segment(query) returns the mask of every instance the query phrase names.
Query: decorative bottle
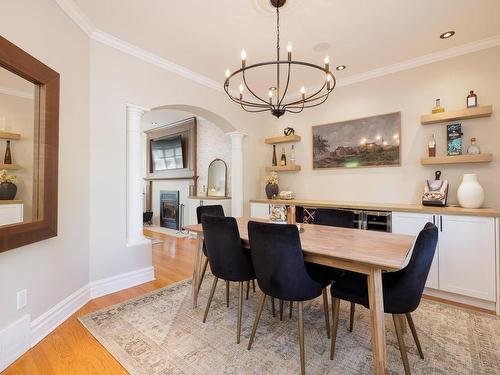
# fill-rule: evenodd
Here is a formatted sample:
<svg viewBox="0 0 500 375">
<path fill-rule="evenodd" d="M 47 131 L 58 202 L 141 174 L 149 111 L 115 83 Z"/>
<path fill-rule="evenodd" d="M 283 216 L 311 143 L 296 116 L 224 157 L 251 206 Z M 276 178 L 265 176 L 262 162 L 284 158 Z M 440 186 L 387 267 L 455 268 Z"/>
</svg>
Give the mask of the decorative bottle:
<svg viewBox="0 0 500 375">
<path fill-rule="evenodd" d="M 436 145 L 435 136 L 433 133 L 432 136 L 429 141 L 428 144 L 428 151 L 429 157 L 435 157 L 436 155 Z"/>
<path fill-rule="evenodd" d="M 272 166 L 277 166 L 277 160 L 276 149 L 276 145 L 273 145 L 273 149 L 272 162 Z"/>
<path fill-rule="evenodd" d="M 467 150 L 467 154 L 472 155 L 479 155 L 480 153 L 480 149 L 478 145 L 476 143 L 476 138 L 472 137 L 471 139 L 471 143 Z"/>
<path fill-rule="evenodd" d="M 291 165 L 295 165 L 296 160 L 295 151 L 294 145 L 291 146 L 290 159 L 290 163 Z"/>
<path fill-rule="evenodd" d="M 7 140 L 6 152 L 5 153 L 4 160 L 4 164 L 12 164 L 12 158 L 10 144 L 10 140 Z"/>
<path fill-rule="evenodd" d="M 287 165 L 286 158 L 285 149 L 283 146 L 282 151 L 282 153 L 280 161 L 280 166 L 285 166 Z"/>
<path fill-rule="evenodd" d="M 466 104 L 467 102 L 467 108 L 471 108 L 479 106 L 478 105 L 477 96 L 472 89 L 467 97 Z"/>
<path fill-rule="evenodd" d="M 445 111 L 444 107 L 441 107 L 440 100 L 441 99 L 436 99 L 435 102 L 435 106 L 432 110 L 432 112 L 433 114 L 445 112 Z"/>
</svg>

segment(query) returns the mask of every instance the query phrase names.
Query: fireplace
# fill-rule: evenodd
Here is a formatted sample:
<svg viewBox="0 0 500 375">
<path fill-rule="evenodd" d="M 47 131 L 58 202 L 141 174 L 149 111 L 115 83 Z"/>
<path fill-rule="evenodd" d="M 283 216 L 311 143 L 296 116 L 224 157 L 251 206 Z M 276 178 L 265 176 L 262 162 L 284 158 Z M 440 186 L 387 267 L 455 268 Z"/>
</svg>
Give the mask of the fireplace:
<svg viewBox="0 0 500 375">
<path fill-rule="evenodd" d="M 160 191 L 160 226 L 166 228 L 178 230 L 179 228 L 179 191 Z"/>
</svg>

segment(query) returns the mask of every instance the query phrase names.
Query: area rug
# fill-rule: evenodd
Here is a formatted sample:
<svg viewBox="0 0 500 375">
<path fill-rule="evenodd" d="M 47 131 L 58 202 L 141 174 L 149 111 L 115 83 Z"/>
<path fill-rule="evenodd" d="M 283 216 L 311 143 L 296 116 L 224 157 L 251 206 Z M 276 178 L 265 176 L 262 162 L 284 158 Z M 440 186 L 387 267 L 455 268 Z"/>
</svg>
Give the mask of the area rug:
<svg viewBox="0 0 500 375">
<path fill-rule="evenodd" d="M 231 289 L 230 307 L 226 308 L 224 283 L 219 283 L 206 323 L 201 323 L 212 277 L 207 274 L 199 295 L 199 306 L 193 310 L 191 306 L 191 283 L 187 280 L 85 316 L 79 319 L 97 339 L 131 374 L 289 374 L 300 373 L 296 313 L 289 319 L 287 313 L 282 321 L 272 316 L 269 301 L 263 313 L 252 349 L 248 352 L 247 345 L 255 313 L 258 293 L 250 292 L 250 299 L 244 301 L 241 343 L 236 345 L 237 283 Z M 405 335 L 412 374 L 500 374 L 500 318 L 429 301 L 423 301 L 413 316 L 425 355 L 425 360 L 420 359 L 410 333 Z M 369 321 L 369 311 L 361 307 L 357 308 L 353 333 L 348 332 L 349 304 L 342 301 L 335 359 L 329 360 L 329 343 L 325 331 L 322 300 L 318 299 L 304 304 L 306 368 L 308 374 L 373 374 Z M 404 373 L 391 316 L 386 314 L 388 364 L 391 375 Z"/>
</svg>

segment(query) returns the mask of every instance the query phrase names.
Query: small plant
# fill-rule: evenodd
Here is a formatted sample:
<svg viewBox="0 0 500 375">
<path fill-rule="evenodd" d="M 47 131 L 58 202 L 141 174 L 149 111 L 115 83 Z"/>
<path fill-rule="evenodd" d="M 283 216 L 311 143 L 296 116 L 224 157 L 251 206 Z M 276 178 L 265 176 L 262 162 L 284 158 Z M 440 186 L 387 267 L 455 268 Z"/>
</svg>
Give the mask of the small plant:
<svg viewBox="0 0 500 375">
<path fill-rule="evenodd" d="M 266 177 L 266 182 L 269 184 L 278 184 L 279 180 L 278 176 L 276 172 L 272 172 L 271 175 L 267 176 Z"/>
<path fill-rule="evenodd" d="M 16 176 L 10 175 L 8 175 L 6 170 L 2 170 L 1 172 L 0 170 L 0 183 L 15 183 L 16 181 Z"/>
</svg>

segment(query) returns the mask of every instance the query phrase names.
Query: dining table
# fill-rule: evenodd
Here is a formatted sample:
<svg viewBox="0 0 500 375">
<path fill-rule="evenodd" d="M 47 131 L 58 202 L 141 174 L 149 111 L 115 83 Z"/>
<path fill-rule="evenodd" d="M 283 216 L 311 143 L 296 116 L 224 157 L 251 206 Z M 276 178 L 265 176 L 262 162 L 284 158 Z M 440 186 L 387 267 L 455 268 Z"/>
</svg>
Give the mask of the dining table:
<svg viewBox="0 0 500 375">
<path fill-rule="evenodd" d="M 388 373 L 385 328 L 383 292 L 382 285 L 382 273 L 398 271 L 407 265 L 412 252 L 415 236 L 396 234 L 385 232 L 327 226 L 312 224 L 300 224 L 300 238 L 305 261 L 355 272 L 363 274 L 367 276 L 374 373 L 378 375 Z M 200 282 L 203 257 L 203 229 L 201 223 L 184 227 L 188 232 L 195 233 L 198 243 L 192 281 L 192 301 L 194 309 L 197 305 L 198 286 Z M 250 220 L 262 222 L 269 222 L 268 220 L 254 219 L 247 217 L 236 218 L 243 246 L 251 251 L 247 227 Z"/>
</svg>

